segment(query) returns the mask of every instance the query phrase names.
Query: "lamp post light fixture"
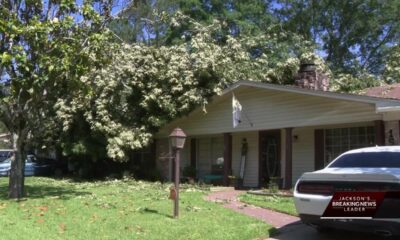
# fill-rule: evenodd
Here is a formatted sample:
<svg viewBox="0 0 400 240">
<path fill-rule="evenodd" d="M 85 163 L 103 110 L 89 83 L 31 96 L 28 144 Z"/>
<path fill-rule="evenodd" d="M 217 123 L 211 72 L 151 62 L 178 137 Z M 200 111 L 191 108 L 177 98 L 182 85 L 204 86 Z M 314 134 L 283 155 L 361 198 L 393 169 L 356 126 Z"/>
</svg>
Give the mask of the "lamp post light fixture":
<svg viewBox="0 0 400 240">
<path fill-rule="evenodd" d="M 186 135 L 183 131 L 183 130 L 179 128 L 175 128 L 169 136 L 170 142 L 174 153 L 175 165 L 175 184 L 174 189 L 171 189 L 171 195 L 174 201 L 174 218 L 178 218 L 179 214 L 179 195 L 180 169 L 180 150 L 183 149 L 185 143 Z"/>
</svg>

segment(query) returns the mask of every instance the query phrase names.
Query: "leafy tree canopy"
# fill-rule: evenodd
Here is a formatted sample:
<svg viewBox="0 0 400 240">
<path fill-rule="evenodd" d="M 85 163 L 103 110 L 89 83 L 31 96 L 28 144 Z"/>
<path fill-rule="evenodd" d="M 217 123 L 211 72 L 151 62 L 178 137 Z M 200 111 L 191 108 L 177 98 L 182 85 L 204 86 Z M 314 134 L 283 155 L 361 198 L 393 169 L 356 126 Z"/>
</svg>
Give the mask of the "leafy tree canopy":
<svg viewBox="0 0 400 240">
<path fill-rule="evenodd" d="M 189 22 L 170 28 L 161 17 L 160 13 L 164 12 L 170 14 L 174 13 L 178 11 L 200 23 L 206 25 L 212 24 L 215 19 L 226 23 L 221 30 L 215 37 L 224 39 L 225 35 L 240 36 L 244 36 L 255 35 L 261 33 L 269 28 L 273 22 L 273 16 L 267 11 L 269 6 L 267 1 L 259 0 L 235 0 L 229 1 L 215 0 L 211 1 L 207 0 L 166 0 L 162 1 L 152 0 L 142 0 L 140 1 L 127 1 L 127 6 L 118 14 L 118 18 L 112 22 L 111 27 L 114 31 L 126 41 L 130 43 L 135 42 L 141 42 L 149 44 L 154 44 L 158 46 L 176 44 L 182 42 L 182 36 L 190 36 L 194 26 Z"/>
<path fill-rule="evenodd" d="M 386 82 L 390 84 L 395 83 L 399 83 L 400 81 L 400 45 L 396 45 L 391 48 L 390 48 L 389 52 L 390 52 L 387 58 L 385 66 L 383 75 Z"/>
<path fill-rule="evenodd" d="M 240 37 L 255 37 L 261 34 L 283 33 L 299 36 L 315 45 L 315 49 L 327 62 L 332 72 L 332 89 L 339 91 L 355 91 L 361 88 L 379 85 L 384 82 L 391 83 L 394 79 L 386 79 L 386 72 L 387 60 L 391 54 L 393 46 L 398 44 L 400 29 L 400 3 L 396 1 L 361 1 L 352 1 L 272 0 L 268 1 L 256 0 L 237 1 L 233 0 L 226 1 L 218 0 L 185 0 L 169 1 L 144 0 L 134 1 L 119 14 L 119 19 L 113 22 L 112 28 L 116 33 L 129 42 L 141 42 L 156 46 L 180 44 L 192 35 L 194 26 L 189 23 L 172 26 L 165 24 L 161 14 L 153 14 L 164 12 L 171 13 L 179 11 L 200 23 L 207 25 L 217 20 L 225 23 L 219 31 L 212 36 L 223 44 L 227 36 Z M 253 49 L 253 54 L 270 53 L 261 47 Z M 286 43 L 281 41 L 280 44 L 292 44 L 291 37 L 287 37 Z"/>
<path fill-rule="evenodd" d="M 106 20 L 110 17 L 111 2 L 105 1 L 84 1 L 80 5 L 72 0 L 58 0 L 38 1 L 16 0 L 5 1 L 0 0 L 0 69 L 1 73 L 0 118 L 11 132 L 16 159 L 11 165 L 9 196 L 13 198 L 19 198 L 23 196 L 23 173 L 26 148 L 30 136 L 45 140 L 47 136 L 53 136 L 53 132 L 57 130 L 57 124 L 54 120 L 55 113 L 54 104 L 61 101 L 71 101 L 76 97 L 76 93 L 83 94 L 90 94 L 85 86 L 81 84 L 80 77 L 88 72 L 99 67 L 108 60 L 107 53 L 101 50 L 108 42 L 111 34 L 104 28 Z"/>
<path fill-rule="evenodd" d="M 196 106 L 205 106 L 210 96 L 220 93 L 228 85 L 236 81 L 244 79 L 280 83 L 284 83 L 296 73 L 301 59 L 320 59 L 321 67 L 325 67 L 322 60 L 313 54 L 310 47 L 298 37 L 282 32 L 278 34 L 274 33 L 248 38 L 235 38 L 229 35 L 223 45 L 215 37 L 215 33 L 220 32 L 225 26 L 217 21 L 205 26 L 190 18 L 179 13 L 168 19 L 171 28 L 191 24 L 192 28 L 192 36 L 181 43 L 169 46 L 148 46 L 142 43 L 124 44 L 113 51 L 112 62 L 105 68 L 93 71 L 80 79 L 85 86 L 90 86 L 90 94 L 82 94 L 70 102 L 65 100 L 58 103 L 57 108 L 59 118 L 64 121 L 66 130 L 77 111 L 83 111 L 85 118 L 93 131 L 104 133 L 107 139 L 107 152 L 109 157 L 122 161 L 126 160 L 125 149 L 138 149 L 147 145 L 156 131 L 167 122 L 190 111 Z M 255 49 L 261 49 L 261 53 L 257 55 L 251 52 Z M 292 44 L 282 40 L 288 38 L 292 40 Z"/>
<path fill-rule="evenodd" d="M 323 0 L 319 1 L 307 0 L 276 0 L 274 6 L 273 11 L 285 28 L 289 31 L 297 33 L 309 40 L 319 44 L 331 69 L 336 73 L 352 74 L 352 78 L 364 75 L 363 71 L 380 77 L 384 69 L 386 59 L 390 53 L 391 46 L 399 43 L 400 31 L 400 2 L 388 0 L 374 0 L 366 1 L 362 0 L 350 1 L 335 1 Z"/>
</svg>

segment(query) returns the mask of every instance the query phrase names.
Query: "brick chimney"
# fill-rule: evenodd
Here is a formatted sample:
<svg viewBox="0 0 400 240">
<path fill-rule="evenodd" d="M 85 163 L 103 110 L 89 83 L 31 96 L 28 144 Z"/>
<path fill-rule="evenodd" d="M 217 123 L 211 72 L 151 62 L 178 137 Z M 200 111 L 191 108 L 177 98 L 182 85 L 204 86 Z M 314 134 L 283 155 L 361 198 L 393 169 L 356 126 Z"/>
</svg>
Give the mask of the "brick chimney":
<svg viewBox="0 0 400 240">
<path fill-rule="evenodd" d="M 296 77 L 295 78 L 295 85 L 299 87 L 315 90 L 329 91 L 329 78 L 324 74 L 316 69 L 316 65 L 313 63 L 303 63 L 305 64 L 301 64 L 299 71 Z"/>
</svg>

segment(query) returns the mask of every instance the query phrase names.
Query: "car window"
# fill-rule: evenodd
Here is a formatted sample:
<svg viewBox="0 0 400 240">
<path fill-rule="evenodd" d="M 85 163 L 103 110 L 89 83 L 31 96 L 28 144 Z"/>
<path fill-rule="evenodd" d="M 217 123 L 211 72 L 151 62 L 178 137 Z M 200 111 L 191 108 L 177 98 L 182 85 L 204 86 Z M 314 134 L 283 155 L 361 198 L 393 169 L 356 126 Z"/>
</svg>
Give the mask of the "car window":
<svg viewBox="0 0 400 240">
<path fill-rule="evenodd" d="M 36 162 L 36 157 L 33 155 L 27 155 L 26 160 L 26 162 L 32 163 L 30 162 Z"/>
<path fill-rule="evenodd" d="M 327 168 L 358 168 L 356 167 L 363 168 L 400 168 L 400 152 L 363 152 L 361 153 L 356 153 L 346 154 L 341 156 L 331 163 Z"/>
<path fill-rule="evenodd" d="M 0 153 L 0 161 L 3 161 L 8 158 L 12 156 L 13 152 L 9 150 L 1 150 Z"/>
</svg>

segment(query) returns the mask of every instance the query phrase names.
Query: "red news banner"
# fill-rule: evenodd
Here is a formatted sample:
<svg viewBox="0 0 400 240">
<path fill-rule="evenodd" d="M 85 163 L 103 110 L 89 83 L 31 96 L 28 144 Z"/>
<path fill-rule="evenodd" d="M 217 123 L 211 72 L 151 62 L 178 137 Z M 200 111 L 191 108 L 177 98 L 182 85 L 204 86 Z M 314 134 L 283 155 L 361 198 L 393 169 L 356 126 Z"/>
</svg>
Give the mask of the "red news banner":
<svg viewBox="0 0 400 240">
<path fill-rule="evenodd" d="M 335 192 L 322 217 L 323 218 L 349 218 L 347 219 L 356 218 L 400 218 L 400 190 L 395 192 Z"/>
</svg>

